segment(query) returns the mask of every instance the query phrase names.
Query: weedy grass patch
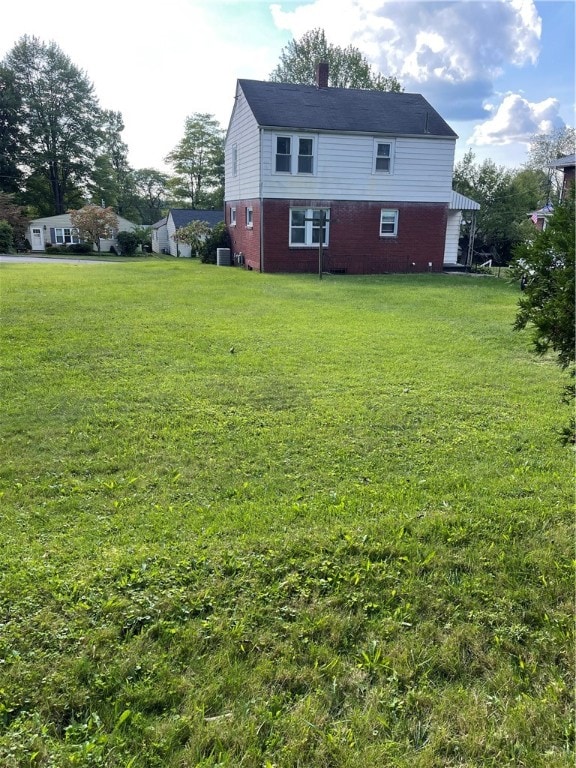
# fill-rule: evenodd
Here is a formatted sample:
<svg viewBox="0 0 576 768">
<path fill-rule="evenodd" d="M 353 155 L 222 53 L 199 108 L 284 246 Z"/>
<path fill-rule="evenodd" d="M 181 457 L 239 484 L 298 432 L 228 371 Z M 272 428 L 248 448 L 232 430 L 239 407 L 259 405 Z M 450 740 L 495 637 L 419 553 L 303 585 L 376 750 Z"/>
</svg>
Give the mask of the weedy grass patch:
<svg viewBox="0 0 576 768">
<path fill-rule="evenodd" d="M 502 279 L 443 275 L 354 277 L 263 275 L 181 259 L 109 265 L 5 264 L 0 269 L 2 366 L 0 554 L 0 762 L 8 768 L 27 766 L 346 768 L 359 765 L 422 768 L 453 766 L 571 766 L 573 762 L 573 453 L 560 444 L 562 374 L 552 360 L 534 357 L 527 334 L 512 332 L 519 290 Z"/>
</svg>

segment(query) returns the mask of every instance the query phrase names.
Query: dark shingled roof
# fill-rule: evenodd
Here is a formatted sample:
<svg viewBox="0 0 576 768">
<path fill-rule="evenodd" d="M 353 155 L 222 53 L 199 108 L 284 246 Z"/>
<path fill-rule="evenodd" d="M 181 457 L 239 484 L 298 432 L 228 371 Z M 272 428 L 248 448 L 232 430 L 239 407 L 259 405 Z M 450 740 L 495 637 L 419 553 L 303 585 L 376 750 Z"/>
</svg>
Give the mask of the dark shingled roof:
<svg viewBox="0 0 576 768">
<path fill-rule="evenodd" d="M 179 209 L 171 209 L 170 211 L 176 229 L 183 227 L 196 220 L 206 221 L 212 227 L 218 223 L 224 221 L 224 215 L 222 211 L 218 210 Z"/>
<path fill-rule="evenodd" d="M 371 90 L 336 88 L 320 88 L 313 86 L 241 79 L 238 82 L 259 125 L 265 127 L 388 134 L 395 135 L 433 136 L 457 138 L 456 134 L 421 94 L 387 92 Z"/>
</svg>

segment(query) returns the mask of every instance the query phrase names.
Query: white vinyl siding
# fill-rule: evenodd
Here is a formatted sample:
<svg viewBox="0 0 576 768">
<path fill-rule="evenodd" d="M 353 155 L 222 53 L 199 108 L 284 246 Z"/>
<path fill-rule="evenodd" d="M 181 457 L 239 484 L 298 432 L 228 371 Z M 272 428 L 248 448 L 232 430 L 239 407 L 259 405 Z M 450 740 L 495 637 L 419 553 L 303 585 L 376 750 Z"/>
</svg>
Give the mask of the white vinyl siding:
<svg viewBox="0 0 576 768">
<path fill-rule="evenodd" d="M 460 210 L 449 210 L 448 214 L 445 243 L 444 262 L 445 265 L 457 264 L 460 229 L 462 214 Z"/>
<path fill-rule="evenodd" d="M 274 139 L 279 132 L 264 131 L 262 141 L 262 196 L 270 198 L 357 200 L 364 200 L 448 203 L 451 198 L 452 172 L 454 161 L 455 139 L 415 138 L 382 138 L 380 143 L 393 142 L 393 173 L 374 173 L 375 142 L 379 142 L 379 137 L 368 135 L 320 133 L 314 136 L 314 174 L 275 174 L 273 162 L 275 155 Z"/>
<path fill-rule="evenodd" d="M 258 198 L 260 193 L 260 131 L 253 114 L 248 106 L 242 90 L 238 87 L 236 101 L 231 118 L 225 143 L 225 201 L 229 201 Z M 236 159 L 236 175 L 234 175 L 234 159 Z"/>
</svg>

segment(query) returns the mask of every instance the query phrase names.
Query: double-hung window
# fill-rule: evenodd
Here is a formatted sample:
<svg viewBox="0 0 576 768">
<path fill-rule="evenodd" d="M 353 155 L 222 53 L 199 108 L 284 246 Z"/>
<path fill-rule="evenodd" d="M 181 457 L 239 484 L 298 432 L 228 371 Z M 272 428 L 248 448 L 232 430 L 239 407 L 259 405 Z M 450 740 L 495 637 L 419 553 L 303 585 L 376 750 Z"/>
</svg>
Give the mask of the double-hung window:
<svg viewBox="0 0 576 768">
<path fill-rule="evenodd" d="M 273 167 L 275 173 L 302 174 L 308 174 L 313 175 L 315 172 L 315 163 L 316 137 L 311 135 L 307 136 L 290 136 L 276 135 L 274 138 L 274 160 Z"/>
<path fill-rule="evenodd" d="M 374 162 L 373 169 L 375 173 L 381 173 L 390 174 L 393 170 L 393 151 L 394 147 L 393 142 L 388 141 L 374 140 Z"/>
<path fill-rule="evenodd" d="M 313 140 L 310 138 L 298 138 L 298 173 L 307 173 L 309 174 L 313 173 Z"/>
<path fill-rule="evenodd" d="M 72 244 L 79 243 L 80 239 L 78 235 L 78 231 L 74 228 L 55 228 L 54 232 L 56 244 Z"/>
<path fill-rule="evenodd" d="M 381 209 L 380 230 L 380 237 L 393 237 L 397 236 L 398 224 L 398 210 L 390 209 Z"/>
<path fill-rule="evenodd" d="M 291 138 L 286 136 L 276 136 L 276 148 L 275 171 L 278 172 L 282 172 L 291 173 Z"/>
<path fill-rule="evenodd" d="M 290 237 L 289 242 L 291 246 L 318 246 L 320 242 L 320 233 L 323 232 L 323 246 L 327 246 L 329 241 L 330 209 L 310 208 L 292 208 L 290 211 Z"/>
<path fill-rule="evenodd" d="M 246 220 L 246 227 L 248 228 L 252 228 L 253 226 L 253 209 L 252 207 L 248 207 L 247 206 L 245 215 L 246 217 L 245 222 Z"/>
<path fill-rule="evenodd" d="M 229 222 L 231 226 L 236 226 L 236 207 L 231 207 L 230 210 L 230 222 Z"/>
</svg>

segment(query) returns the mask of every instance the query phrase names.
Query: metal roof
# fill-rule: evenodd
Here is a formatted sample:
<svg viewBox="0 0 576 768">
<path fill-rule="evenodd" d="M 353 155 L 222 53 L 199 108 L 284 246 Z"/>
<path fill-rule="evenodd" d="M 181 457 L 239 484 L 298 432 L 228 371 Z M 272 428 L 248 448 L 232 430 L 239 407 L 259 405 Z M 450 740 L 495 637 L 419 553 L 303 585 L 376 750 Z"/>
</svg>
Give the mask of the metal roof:
<svg viewBox="0 0 576 768">
<path fill-rule="evenodd" d="M 453 190 L 452 191 L 449 205 L 449 209 L 454 210 L 479 210 L 481 207 L 479 203 Z"/>
<path fill-rule="evenodd" d="M 576 166 L 576 154 L 573 154 L 562 157 L 558 158 L 558 159 L 551 163 L 550 162 L 550 167 L 563 168 Z"/>
<path fill-rule="evenodd" d="M 371 90 L 322 87 L 285 83 L 240 79 L 238 83 L 243 92 L 259 126 L 275 128 L 420 136 L 457 138 L 457 135 L 422 95 Z"/>
</svg>

